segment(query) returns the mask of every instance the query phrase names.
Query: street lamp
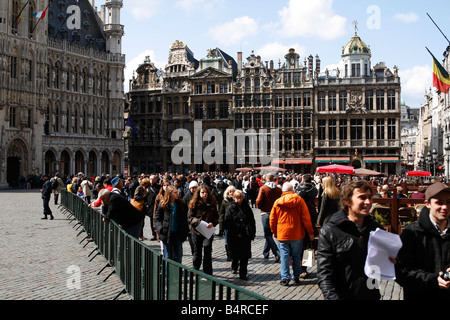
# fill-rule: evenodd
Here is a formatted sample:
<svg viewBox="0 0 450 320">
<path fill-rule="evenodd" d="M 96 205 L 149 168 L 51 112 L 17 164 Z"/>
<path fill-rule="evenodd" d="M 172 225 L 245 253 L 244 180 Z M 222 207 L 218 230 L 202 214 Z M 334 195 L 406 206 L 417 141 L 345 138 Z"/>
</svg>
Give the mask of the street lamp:
<svg viewBox="0 0 450 320">
<path fill-rule="evenodd" d="M 412 166 L 412 170 L 414 166 L 414 155 L 411 153 L 409 153 L 407 157 L 408 158 L 407 162 L 408 160 L 408 167 L 409 165 Z"/>
<path fill-rule="evenodd" d="M 430 151 L 429 150 L 426 156 L 426 160 L 428 165 L 428 171 L 431 171 L 431 164 L 432 156 Z"/>
<path fill-rule="evenodd" d="M 433 166 L 433 175 L 436 176 L 436 166 L 437 162 L 438 152 L 436 149 L 437 148 L 433 148 L 432 152 Z"/>
</svg>

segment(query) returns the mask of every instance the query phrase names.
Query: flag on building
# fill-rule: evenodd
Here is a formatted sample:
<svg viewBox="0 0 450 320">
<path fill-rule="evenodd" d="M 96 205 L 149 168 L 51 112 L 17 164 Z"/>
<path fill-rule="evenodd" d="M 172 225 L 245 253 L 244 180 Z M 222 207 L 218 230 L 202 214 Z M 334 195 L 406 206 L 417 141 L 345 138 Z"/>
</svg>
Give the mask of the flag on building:
<svg viewBox="0 0 450 320">
<path fill-rule="evenodd" d="M 427 48 L 428 52 L 430 53 L 433 58 L 433 86 L 437 88 L 436 89 L 445 94 L 449 92 L 450 86 L 450 76 L 449 74 L 434 56 Z"/>
<path fill-rule="evenodd" d="M 46 15 L 47 9 L 48 11 L 48 5 L 47 8 L 43 11 L 31 14 L 35 17 L 40 19 L 44 19 Z"/>
<path fill-rule="evenodd" d="M 131 119 L 131 117 L 128 117 L 127 121 L 125 126 L 128 127 L 130 127 L 133 131 L 135 133 L 139 132 L 138 131 L 134 125 Z"/>
<path fill-rule="evenodd" d="M 28 4 L 29 2 L 29 0 L 28 0 L 25 5 L 24 5 L 20 11 L 15 23 L 14 23 L 17 27 L 20 23 L 22 18 L 22 15 L 23 11 Z"/>
</svg>

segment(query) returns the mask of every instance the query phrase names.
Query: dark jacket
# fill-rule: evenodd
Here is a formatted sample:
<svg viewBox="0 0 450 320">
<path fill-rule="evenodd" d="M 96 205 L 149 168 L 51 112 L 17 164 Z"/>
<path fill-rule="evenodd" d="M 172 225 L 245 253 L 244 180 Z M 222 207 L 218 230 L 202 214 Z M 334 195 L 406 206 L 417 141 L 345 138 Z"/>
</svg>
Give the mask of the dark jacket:
<svg viewBox="0 0 450 320">
<path fill-rule="evenodd" d="M 167 243 L 171 236 L 172 229 L 172 225 L 173 211 L 170 204 L 166 210 L 160 206 L 156 209 L 154 220 L 155 227 L 161 241 Z M 176 232 L 178 232 L 181 241 L 185 241 L 189 230 L 188 228 L 187 215 L 186 208 L 183 200 L 177 199 L 175 203 L 176 209 L 176 224 L 177 228 Z"/>
<path fill-rule="evenodd" d="M 144 213 L 139 211 L 128 201 L 124 197 L 117 193 L 111 192 L 109 198 L 107 206 L 107 210 L 104 217 L 108 220 L 113 220 L 121 226 L 125 230 L 131 227 L 136 225 L 144 219 Z"/>
<path fill-rule="evenodd" d="M 320 209 L 317 221 L 318 223 L 321 227 L 329 221 L 331 217 L 335 212 L 339 211 L 340 198 L 334 199 L 330 198 L 329 196 L 325 194 L 322 199 L 322 203 Z"/>
<path fill-rule="evenodd" d="M 42 196 L 49 200 L 52 192 L 51 183 L 51 182 L 48 178 L 44 183 L 42 187 L 42 193 L 41 191 Z"/>
<path fill-rule="evenodd" d="M 380 299 L 380 293 L 378 289 L 369 289 L 367 285 L 368 278 L 365 274 L 364 267 L 367 254 L 367 248 L 370 232 L 382 227 L 370 216 L 366 217 L 360 232 L 355 224 L 349 220 L 345 212 L 341 210 L 332 215 L 331 220 L 320 229 L 317 256 L 317 270 L 318 284 L 326 300 L 373 300 Z"/>
<path fill-rule="evenodd" d="M 198 205 L 193 209 L 189 208 L 188 215 L 188 221 L 190 228 L 195 234 L 199 235 L 200 233 L 195 230 L 202 220 L 208 223 L 212 223 L 215 227 L 218 223 L 219 218 L 218 214 L 217 205 L 213 205 L 207 202 L 202 204 Z"/>
<path fill-rule="evenodd" d="M 403 287 L 405 300 L 450 300 L 450 290 L 439 289 L 437 278 L 440 271 L 444 271 L 450 262 L 450 236 L 449 232 L 441 236 L 430 220 L 428 207 L 424 207 L 421 212 L 418 220 L 410 225 L 402 231 L 401 238 L 403 244 L 397 256 L 396 273 L 396 282 Z"/>
<path fill-rule="evenodd" d="M 156 196 L 158 195 L 160 188 L 160 186 L 156 184 L 152 185 L 150 184 L 148 188 L 147 187 L 148 192 L 147 201 L 146 199 L 147 211 L 147 215 L 151 217 L 153 216 L 155 205 Z"/>
<path fill-rule="evenodd" d="M 230 237 L 235 237 L 238 235 L 249 239 L 254 240 L 256 233 L 256 226 L 253 212 L 248 203 L 244 199 L 240 205 L 235 202 L 230 203 L 225 212 L 224 227 L 227 231 L 228 241 Z"/>
<path fill-rule="evenodd" d="M 224 227 L 227 231 L 227 244 L 230 251 L 230 257 L 233 259 L 240 259 L 245 258 L 247 259 L 251 257 L 251 241 L 254 240 L 256 233 L 256 225 L 253 212 L 247 201 L 243 200 L 241 205 L 235 202 L 230 203 L 225 212 Z"/>
</svg>

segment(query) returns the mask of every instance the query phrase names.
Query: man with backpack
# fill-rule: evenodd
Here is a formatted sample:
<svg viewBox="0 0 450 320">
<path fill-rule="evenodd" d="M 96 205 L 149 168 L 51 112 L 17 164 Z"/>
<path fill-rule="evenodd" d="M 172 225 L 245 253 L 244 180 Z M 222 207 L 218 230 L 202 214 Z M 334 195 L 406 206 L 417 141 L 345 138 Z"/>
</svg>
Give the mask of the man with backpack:
<svg viewBox="0 0 450 320">
<path fill-rule="evenodd" d="M 50 180 L 52 193 L 54 194 L 54 204 L 57 205 L 58 203 L 59 193 L 60 195 L 61 190 L 64 186 L 64 182 L 62 180 L 59 176 L 59 173 L 55 173 L 54 177 L 51 179 Z"/>
</svg>

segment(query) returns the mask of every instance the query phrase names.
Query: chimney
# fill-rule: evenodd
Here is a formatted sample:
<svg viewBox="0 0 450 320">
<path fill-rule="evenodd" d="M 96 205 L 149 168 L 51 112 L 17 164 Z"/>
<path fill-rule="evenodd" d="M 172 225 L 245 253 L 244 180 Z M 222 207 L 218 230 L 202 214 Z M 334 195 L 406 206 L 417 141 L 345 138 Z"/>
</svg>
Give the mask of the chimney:
<svg viewBox="0 0 450 320">
<path fill-rule="evenodd" d="M 308 74 L 311 79 L 313 76 L 313 57 L 311 54 L 308 58 Z"/>
<path fill-rule="evenodd" d="M 238 68 L 238 73 L 240 73 L 242 69 L 242 52 L 238 52 L 237 54 L 237 58 L 238 62 L 237 60 Z"/>
<path fill-rule="evenodd" d="M 321 61 L 318 55 L 316 55 L 316 72 L 319 73 L 320 73 L 320 63 Z"/>
<path fill-rule="evenodd" d="M 270 73 L 273 74 L 274 70 L 274 64 L 273 60 L 270 60 Z"/>
</svg>

